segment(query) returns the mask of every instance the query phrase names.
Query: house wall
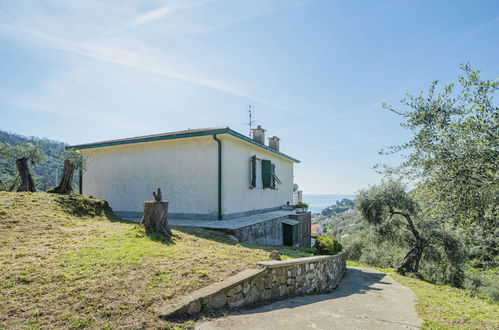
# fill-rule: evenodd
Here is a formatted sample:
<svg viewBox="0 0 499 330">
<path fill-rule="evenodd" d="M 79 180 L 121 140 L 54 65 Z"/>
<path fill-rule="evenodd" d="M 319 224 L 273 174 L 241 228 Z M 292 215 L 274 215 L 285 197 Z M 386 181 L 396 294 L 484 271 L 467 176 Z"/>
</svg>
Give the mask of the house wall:
<svg viewBox="0 0 499 330">
<path fill-rule="evenodd" d="M 169 200 L 169 216 L 178 218 L 217 219 L 218 211 L 218 145 L 211 136 L 207 136 L 118 145 L 80 150 L 88 157 L 88 166 L 83 175 L 83 194 L 106 200 L 117 214 L 124 217 L 135 218 L 141 217 L 144 200 L 153 200 L 152 191 L 160 187 L 163 193 L 163 199 Z M 227 134 L 217 135 L 222 142 L 222 211 L 224 219 L 234 218 L 277 208 L 293 200 L 293 161 Z M 250 158 L 254 155 L 261 159 L 267 159 L 274 163 L 276 174 L 283 184 L 276 184 L 277 189 L 250 189 L 251 171 Z"/>
<path fill-rule="evenodd" d="M 217 144 L 211 136 L 198 137 L 130 144 L 81 150 L 88 158 L 88 166 L 83 175 L 83 194 L 107 200 L 113 209 L 123 216 L 128 217 L 137 217 L 141 216 L 144 201 L 153 199 L 152 193 L 158 186 L 162 189 L 163 199 L 170 201 L 169 208 L 170 217 L 207 217 L 216 218 L 218 209 L 217 182 L 218 165 L 217 152 Z"/>
<path fill-rule="evenodd" d="M 293 162 L 272 152 L 229 135 L 220 135 L 223 151 L 222 155 L 223 159 L 222 208 L 225 218 L 229 218 L 267 209 L 274 209 L 283 205 L 289 201 L 291 204 L 293 200 Z M 282 184 L 276 184 L 277 189 L 251 189 L 251 168 L 250 159 L 254 155 L 261 159 L 267 159 L 274 163 L 276 174 L 282 182 Z"/>
</svg>

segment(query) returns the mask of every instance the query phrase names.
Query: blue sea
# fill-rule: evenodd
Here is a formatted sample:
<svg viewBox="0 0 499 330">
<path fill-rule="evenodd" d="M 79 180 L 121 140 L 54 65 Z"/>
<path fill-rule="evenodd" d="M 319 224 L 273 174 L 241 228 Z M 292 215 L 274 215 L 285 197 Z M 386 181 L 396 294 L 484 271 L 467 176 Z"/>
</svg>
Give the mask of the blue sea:
<svg viewBox="0 0 499 330">
<path fill-rule="evenodd" d="M 344 198 L 353 199 L 355 195 L 351 195 L 345 194 L 346 195 L 338 194 L 303 194 L 303 202 L 309 204 L 309 210 L 313 213 L 319 213 L 325 208 L 336 203 L 336 201 L 340 200 Z"/>
</svg>

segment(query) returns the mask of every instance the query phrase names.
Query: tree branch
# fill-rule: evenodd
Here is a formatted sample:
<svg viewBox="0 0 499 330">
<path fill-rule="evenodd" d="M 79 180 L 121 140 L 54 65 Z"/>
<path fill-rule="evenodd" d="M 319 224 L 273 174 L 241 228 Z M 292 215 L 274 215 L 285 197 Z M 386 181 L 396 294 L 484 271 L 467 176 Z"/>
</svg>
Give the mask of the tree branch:
<svg viewBox="0 0 499 330">
<path fill-rule="evenodd" d="M 387 205 L 389 206 L 389 210 L 391 215 L 399 215 L 403 216 L 406 220 L 407 221 L 407 225 L 409 229 L 416 238 L 417 241 L 421 241 L 421 238 L 419 233 L 415 227 L 411 218 L 409 214 L 397 211 L 395 211 L 391 205 Z"/>
</svg>

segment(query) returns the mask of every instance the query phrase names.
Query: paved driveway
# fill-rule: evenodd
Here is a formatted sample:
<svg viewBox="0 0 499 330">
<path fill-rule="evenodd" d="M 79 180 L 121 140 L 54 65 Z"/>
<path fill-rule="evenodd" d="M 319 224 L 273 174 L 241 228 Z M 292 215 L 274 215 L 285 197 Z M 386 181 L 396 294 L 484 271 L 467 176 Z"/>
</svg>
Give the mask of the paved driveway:
<svg viewBox="0 0 499 330">
<path fill-rule="evenodd" d="M 298 329 L 417 329 L 422 323 L 415 310 L 416 295 L 411 290 L 401 285 L 389 276 L 375 270 L 353 267 L 349 267 L 346 274 L 339 287 L 333 292 L 329 294 L 307 296 L 292 298 L 254 309 L 232 314 L 222 318 L 209 320 L 198 324 L 195 328 L 200 330 L 215 329 L 283 329 L 287 330 Z"/>
</svg>

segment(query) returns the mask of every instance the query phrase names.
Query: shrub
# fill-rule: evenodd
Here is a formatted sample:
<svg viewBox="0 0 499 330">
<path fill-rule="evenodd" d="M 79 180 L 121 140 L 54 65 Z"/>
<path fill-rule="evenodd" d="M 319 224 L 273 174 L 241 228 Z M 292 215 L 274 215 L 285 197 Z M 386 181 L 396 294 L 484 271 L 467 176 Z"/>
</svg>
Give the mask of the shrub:
<svg viewBox="0 0 499 330">
<path fill-rule="evenodd" d="M 297 208 L 301 208 L 308 209 L 309 205 L 306 203 L 302 203 L 300 202 L 296 204 L 295 207 Z"/>
<path fill-rule="evenodd" d="M 315 246 L 318 253 L 319 254 L 331 255 L 339 252 L 342 251 L 343 247 L 342 246 L 337 239 L 331 236 L 323 235 L 316 237 L 316 242 Z"/>
</svg>

